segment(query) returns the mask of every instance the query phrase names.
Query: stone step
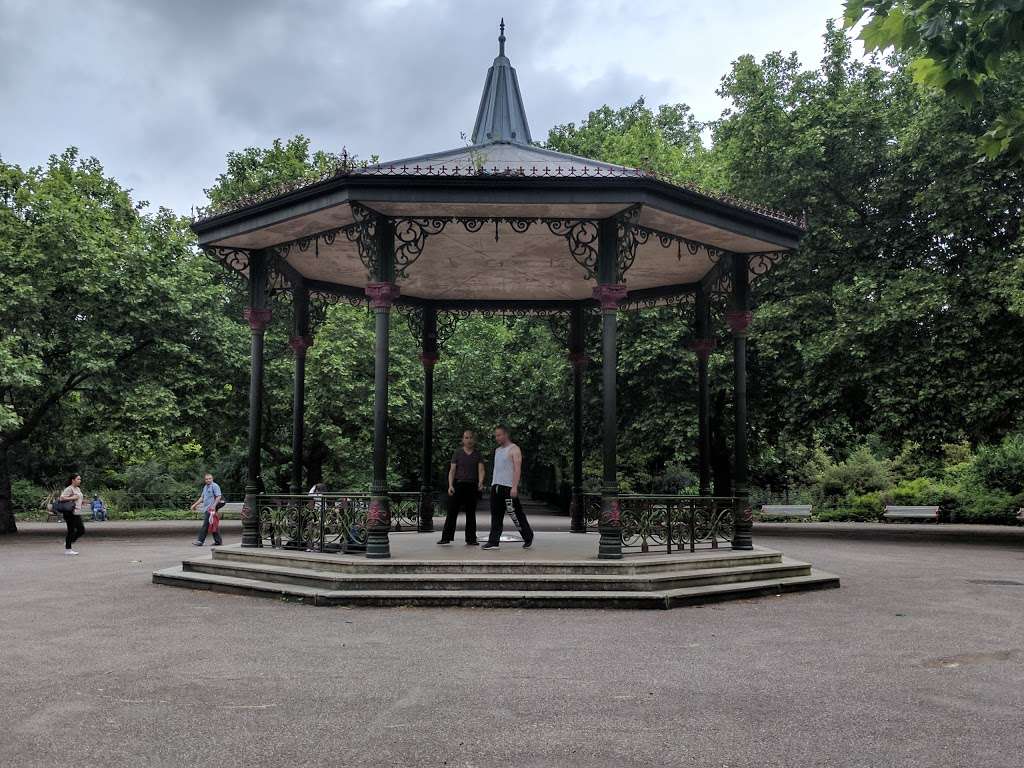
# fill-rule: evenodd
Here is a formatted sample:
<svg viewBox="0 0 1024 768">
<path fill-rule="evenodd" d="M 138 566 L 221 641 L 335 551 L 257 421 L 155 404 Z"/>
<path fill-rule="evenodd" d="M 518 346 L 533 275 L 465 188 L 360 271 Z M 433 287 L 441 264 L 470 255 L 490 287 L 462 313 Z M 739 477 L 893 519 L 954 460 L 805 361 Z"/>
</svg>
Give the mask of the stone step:
<svg viewBox="0 0 1024 768">
<path fill-rule="evenodd" d="M 539 591 L 495 590 L 354 590 L 324 590 L 293 584 L 282 584 L 255 579 L 187 571 L 180 565 L 154 572 L 153 583 L 190 588 L 291 600 L 322 606 L 336 605 L 385 607 L 390 606 L 528 608 L 666 608 L 794 591 L 839 587 L 838 577 L 811 569 L 809 575 L 773 578 L 730 584 L 715 584 L 661 591 Z"/>
<path fill-rule="evenodd" d="M 811 573 L 809 564 L 785 558 L 781 563 L 747 565 L 639 574 L 550 574 L 510 573 L 358 573 L 350 574 L 281 565 L 201 558 L 183 561 L 184 571 L 254 579 L 284 584 L 295 584 L 325 590 L 422 590 L 605 591 L 662 591 L 694 586 L 801 576 Z"/>
<path fill-rule="evenodd" d="M 244 548 L 237 545 L 213 549 L 213 560 L 264 564 L 348 574 L 406 573 L 411 574 L 497 574 L 560 575 L 569 574 L 592 575 L 627 575 L 782 563 L 782 554 L 774 550 L 735 551 L 728 549 L 668 555 L 651 554 L 642 558 L 630 558 L 617 561 L 584 560 L 502 559 L 504 555 L 496 555 L 494 560 L 391 559 L 370 560 L 360 556 L 277 550 L 266 548 Z"/>
</svg>

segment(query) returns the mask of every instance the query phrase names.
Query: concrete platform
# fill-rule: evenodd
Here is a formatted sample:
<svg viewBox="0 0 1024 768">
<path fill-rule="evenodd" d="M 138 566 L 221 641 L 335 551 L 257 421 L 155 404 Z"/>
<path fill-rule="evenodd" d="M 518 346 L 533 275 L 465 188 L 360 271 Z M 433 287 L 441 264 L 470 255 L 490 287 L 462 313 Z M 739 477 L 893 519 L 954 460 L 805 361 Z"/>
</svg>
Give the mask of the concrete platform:
<svg viewBox="0 0 1024 768">
<path fill-rule="evenodd" d="M 435 534 L 392 534 L 392 558 L 374 561 L 360 556 L 228 546 L 215 548 L 210 556 L 185 559 L 181 565 L 156 571 L 152 580 L 157 584 L 276 598 L 318 605 L 423 606 L 463 606 L 509 608 L 665 608 L 787 592 L 839 587 L 839 578 L 814 569 L 807 563 L 786 558 L 778 551 L 762 548 L 739 553 L 726 548 L 677 553 L 630 554 L 620 561 L 596 559 L 597 535 L 552 533 L 538 535 L 533 548 L 525 551 L 521 545 L 504 545 L 496 551 L 460 544 L 438 546 Z"/>
</svg>

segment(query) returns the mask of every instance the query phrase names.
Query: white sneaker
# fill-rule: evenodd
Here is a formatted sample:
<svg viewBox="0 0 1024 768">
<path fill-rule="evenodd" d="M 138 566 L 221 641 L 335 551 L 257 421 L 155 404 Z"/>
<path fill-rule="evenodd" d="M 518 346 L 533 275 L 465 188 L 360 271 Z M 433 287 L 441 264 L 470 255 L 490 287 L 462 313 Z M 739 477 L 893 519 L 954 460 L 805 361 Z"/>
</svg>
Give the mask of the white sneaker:
<svg viewBox="0 0 1024 768">
<path fill-rule="evenodd" d="M 80 554 L 76 551 L 72 549 L 65 549 L 63 553 L 67 556 L 77 555 Z"/>
</svg>

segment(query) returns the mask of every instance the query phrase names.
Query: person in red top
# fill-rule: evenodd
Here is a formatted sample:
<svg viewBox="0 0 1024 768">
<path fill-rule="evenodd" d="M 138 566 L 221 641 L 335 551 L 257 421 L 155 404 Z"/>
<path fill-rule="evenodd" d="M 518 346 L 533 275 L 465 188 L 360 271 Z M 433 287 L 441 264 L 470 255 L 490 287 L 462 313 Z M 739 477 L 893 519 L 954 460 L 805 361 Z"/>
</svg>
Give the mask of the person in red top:
<svg viewBox="0 0 1024 768">
<path fill-rule="evenodd" d="M 471 430 L 465 430 L 462 437 L 462 446 L 453 453 L 448 474 L 448 492 L 449 498 L 448 509 L 441 539 L 437 542 L 440 546 L 453 543 L 459 511 L 463 511 L 466 517 L 465 536 L 467 545 L 477 545 L 476 524 L 476 509 L 479 497 L 484 487 L 485 467 L 483 459 L 476 447 L 475 433 Z"/>
</svg>

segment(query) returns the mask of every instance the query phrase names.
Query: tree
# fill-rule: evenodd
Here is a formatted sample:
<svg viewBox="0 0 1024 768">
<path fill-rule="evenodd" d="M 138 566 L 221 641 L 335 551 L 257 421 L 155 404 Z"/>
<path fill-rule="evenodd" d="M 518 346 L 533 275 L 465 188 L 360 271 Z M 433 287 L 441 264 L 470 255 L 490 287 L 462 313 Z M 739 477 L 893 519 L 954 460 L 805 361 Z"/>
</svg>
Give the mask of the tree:
<svg viewBox="0 0 1024 768">
<path fill-rule="evenodd" d="M 892 48 L 912 54 L 910 66 L 915 82 L 941 90 L 968 110 L 986 99 L 985 83 L 1002 77 L 1007 70 L 1015 67 L 1024 48 L 1024 2 L 1015 0 L 846 0 L 845 19 L 848 28 L 866 20 L 859 35 L 869 52 Z M 1024 159 L 1024 109 L 1017 102 L 1002 109 L 992 120 L 981 141 L 984 152 L 991 159 L 1003 153 Z"/>
<path fill-rule="evenodd" d="M 56 455 L 61 477 L 79 469 L 76 443 L 84 438 L 76 429 L 75 416 L 87 418 L 91 409 L 112 405 L 124 430 L 120 444 L 108 448 L 121 461 L 146 450 L 150 442 L 167 442 L 183 435 L 177 424 L 189 393 L 202 378 L 203 361 L 217 360 L 225 333 L 213 310 L 223 299 L 210 265 L 193 254 L 187 223 L 165 209 L 147 215 L 115 181 L 106 177 L 98 160 L 81 158 L 73 148 L 50 158 L 46 167 L 25 169 L 0 161 L 0 319 L 0 534 L 16 530 L 11 501 L 11 467 L 16 455 L 38 454 L 40 444 Z"/>
</svg>

